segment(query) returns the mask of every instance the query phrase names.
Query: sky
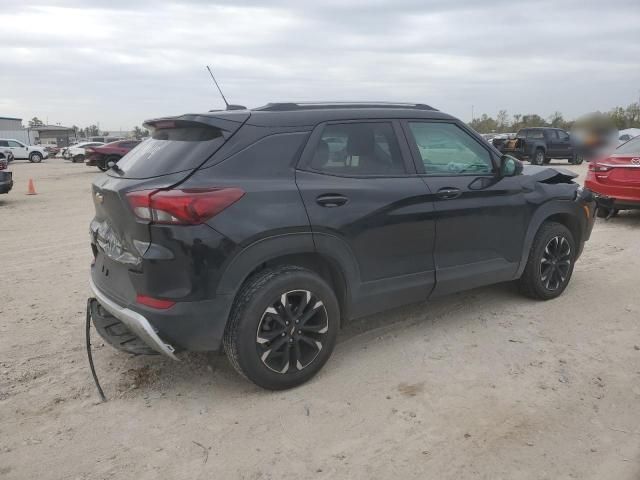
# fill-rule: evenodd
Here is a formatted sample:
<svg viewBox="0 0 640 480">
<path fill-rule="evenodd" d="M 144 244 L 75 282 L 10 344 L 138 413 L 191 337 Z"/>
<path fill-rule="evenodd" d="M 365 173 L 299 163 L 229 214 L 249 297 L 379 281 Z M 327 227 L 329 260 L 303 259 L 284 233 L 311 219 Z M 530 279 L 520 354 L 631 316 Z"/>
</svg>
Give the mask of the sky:
<svg viewBox="0 0 640 480">
<path fill-rule="evenodd" d="M 404 101 L 425 103 L 467 121 L 483 112 L 494 116 L 502 108 L 512 113 L 537 113 L 546 117 L 559 110 L 568 120 L 595 110 L 604 111 L 638 101 L 640 94 L 640 0 L 562 0 L 540 1 L 512 0 L 327 0 L 321 1 L 291 0 L 184 0 L 179 2 L 159 0 L 0 0 L 0 115 L 29 119 L 35 116 L 52 124 L 84 126 L 99 123 L 102 130 L 131 129 L 147 118 L 224 108 L 204 65 L 210 64 L 229 102 L 254 107 L 273 101 Z"/>
</svg>

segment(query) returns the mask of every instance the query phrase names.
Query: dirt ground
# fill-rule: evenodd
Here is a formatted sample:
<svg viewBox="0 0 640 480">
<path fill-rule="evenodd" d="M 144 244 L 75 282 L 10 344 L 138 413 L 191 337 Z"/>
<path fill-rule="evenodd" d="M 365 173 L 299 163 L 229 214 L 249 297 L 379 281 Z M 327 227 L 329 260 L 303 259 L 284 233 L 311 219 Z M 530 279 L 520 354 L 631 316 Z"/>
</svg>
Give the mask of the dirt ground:
<svg viewBox="0 0 640 480">
<path fill-rule="evenodd" d="M 131 357 L 105 346 L 94 335 L 96 368 L 110 401 L 100 404 L 88 370 L 84 345 L 84 309 L 89 290 L 87 281 L 90 259 L 88 225 L 93 211 L 89 186 L 98 169 L 51 158 L 41 164 L 13 163 L 16 185 L 11 193 L 0 198 L 0 479 L 269 479 L 273 478 L 362 479 L 640 479 L 640 212 L 623 214 L 607 222 L 599 221 L 566 293 L 557 300 L 542 303 L 525 299 L 509 284 L 478 289 L 349 323 L 342 332 L 332 359 L 312 382 L 291 391 L 274 393 L 261 390 L 237 376 L 222 355 L 184 354 L 180 363 L 157 357 Z M 29 177 L 34 179 L 38 196 L 25 196 Z M 571 167 L 584 175 L 587 166 Z"/>
</svg>

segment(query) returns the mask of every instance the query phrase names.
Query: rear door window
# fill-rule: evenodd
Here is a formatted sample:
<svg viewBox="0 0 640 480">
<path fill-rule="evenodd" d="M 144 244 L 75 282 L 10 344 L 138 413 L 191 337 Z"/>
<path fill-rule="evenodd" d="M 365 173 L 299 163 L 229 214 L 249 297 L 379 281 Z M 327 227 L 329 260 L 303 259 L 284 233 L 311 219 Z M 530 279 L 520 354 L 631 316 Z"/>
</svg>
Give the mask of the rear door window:
<svg viewBox="0 0 640 480">
<path fill-rule="evenodd" d="M 544 132 L 541 130 L 528 130 L 527 133 L 526 138 L 529 139 L 540 139 L 540 140 L 544 139 Z"/>
<path fill-rule="evenodd" d="M 309 166 L 313 170 L 329 174 L 344 176 L 377 176 L 400 175 L 407 173 L 397 139 L 392 124 L 388 122 L 364 122 L 360 123 L 328 124 L 324 127 Z"/>
<path fill-rule="evenodd" d="M 123 157 L 117 164 L 122 173 L 120 176 L 127 178 L 148 178 L 197 168 L 219 148 L 224 142 L 224 138 L 220 129 L 203 123 L 182 120 L 174 121 L 159 122 L 151 131 L 151 136 Z M 108 172 L 113 175 L 117 175 L 117 173 Z"/>
</svg>

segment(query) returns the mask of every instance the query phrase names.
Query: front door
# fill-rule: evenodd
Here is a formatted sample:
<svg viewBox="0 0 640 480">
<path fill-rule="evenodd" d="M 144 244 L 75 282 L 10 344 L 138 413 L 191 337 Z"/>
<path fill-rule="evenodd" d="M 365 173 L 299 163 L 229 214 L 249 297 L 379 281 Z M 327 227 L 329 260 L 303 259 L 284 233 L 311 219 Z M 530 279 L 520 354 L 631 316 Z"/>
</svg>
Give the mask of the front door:
<svg viewBox="0 0 640 480">
<path fill-rule="evenodd" d="M 401 133 L 399 125 L 391 121 L 324 123 L 315 129 L 303 154 L 296 176 L 296 180 L 309 217 L 316 247 L 320 253 L 332 254 L 346 249 L 356 265 L 357 279 L 351 289 L 353 309 L 350 315 L 357 316 L 381 309 L 426 299 L 435 285 L 433 256 L 434 234 L 433 203 L 421 178 L 416 175 L 406 144 L 399 141 L 396 133 Z"/>
<path fill-rule="evenodd" d="M 436 237 L 434 253 L 436 272 L 436 286 L 433 294 L 443 294 L 512 279 L 519 265 L 529 213 L 521 185 L 521 177 L 498 178 L 496 174 L 498 159 L 489 148 L 463 125 L 453 121 L 405 121 L 403 125 L 407 134 L 419 174 L 432 193 L 436 214 Z"/>
</svg>

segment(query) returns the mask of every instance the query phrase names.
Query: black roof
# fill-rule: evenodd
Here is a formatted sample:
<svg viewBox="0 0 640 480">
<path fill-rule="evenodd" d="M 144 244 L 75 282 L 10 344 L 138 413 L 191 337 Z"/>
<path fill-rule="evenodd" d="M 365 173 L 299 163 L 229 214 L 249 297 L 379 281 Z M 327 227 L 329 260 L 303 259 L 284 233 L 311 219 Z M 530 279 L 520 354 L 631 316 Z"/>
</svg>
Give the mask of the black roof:
<svg viewBox="0 0 640 480">
<path fill-rule="evenodd" d="M 313 126 L 326 121 L 381 119 L 452 119 L 454 118 L 427 105 L 414 103 L 366 102 L 325 102 L 307 103 L 285 102 L 283 103 L 271 103 L 259 108 L 240 110 L 222 110 L 196 114 L 187 114 L 179 116 L 147 120 L 144 125 L 152 126 L 159 121 L 168 120 L 182 120 L 209 123 L 218 125 L 220 121 L 240 123 L 245 122 L 250 125 L 262 127 L 290 127 Z"/>
</svg>

